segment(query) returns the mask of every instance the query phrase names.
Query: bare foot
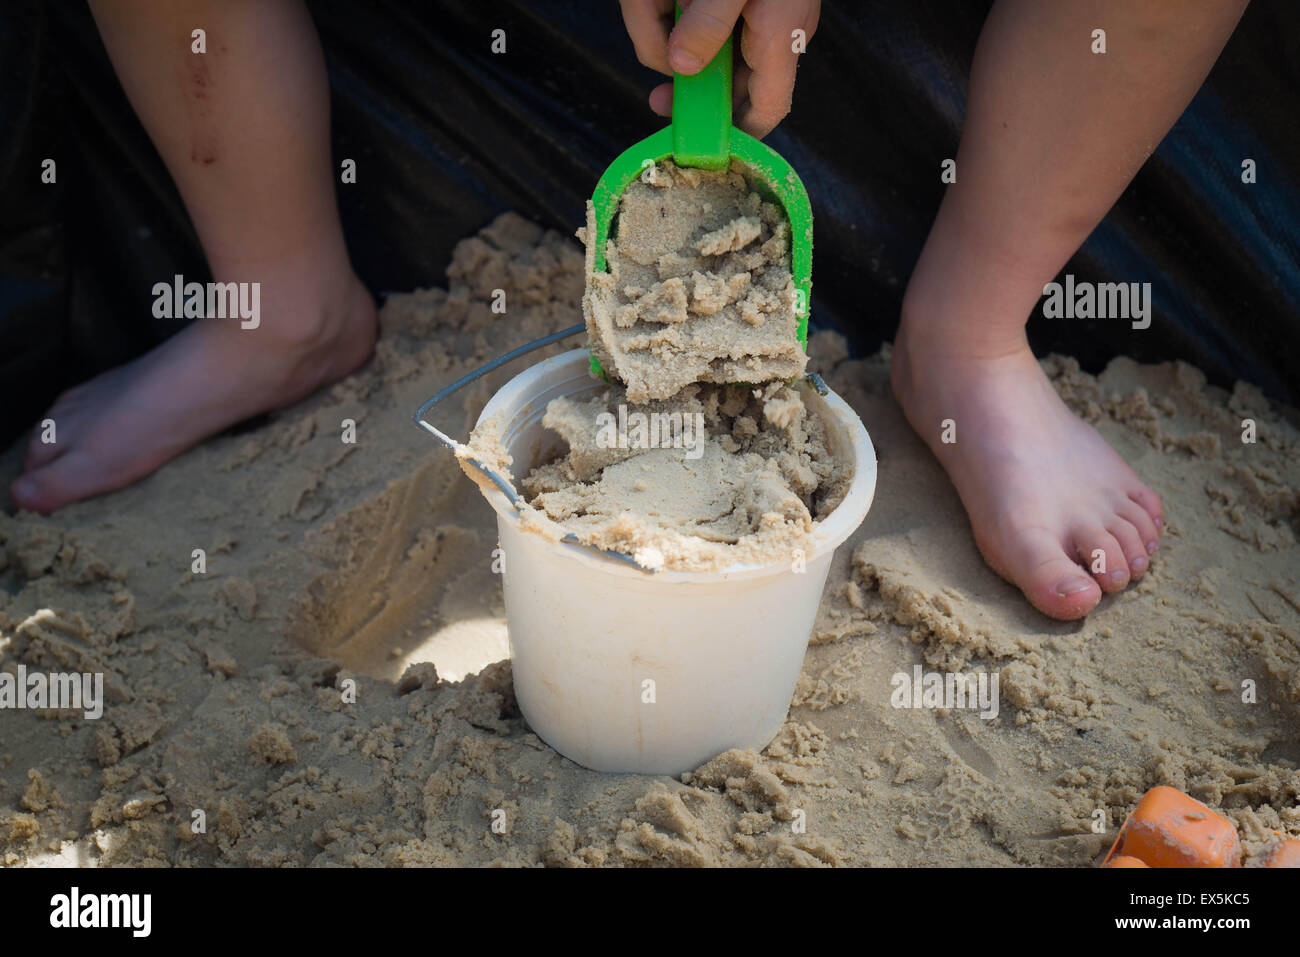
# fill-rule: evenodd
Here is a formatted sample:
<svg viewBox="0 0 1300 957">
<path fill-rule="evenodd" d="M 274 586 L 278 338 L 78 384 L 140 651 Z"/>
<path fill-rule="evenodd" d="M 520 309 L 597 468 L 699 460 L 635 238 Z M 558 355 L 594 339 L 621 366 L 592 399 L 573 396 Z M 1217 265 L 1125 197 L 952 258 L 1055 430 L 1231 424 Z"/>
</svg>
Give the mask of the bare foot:
<svg viewBox="0 0 1300 957">
<path fill-rule="evenodd" d="M 320 270 L 284 270 L 261 286 L 261 325 L 243 330 L 238 319 L 200 318 L 149 353 L 61 394 L 45 417 L 54 420 L 56 442 L 45 445 L 36 434 L 29 443 L 23 474 L 11 484 L 10 498 L 19 507 L 47 514 L 63 505 L 129 485 L 210 435 L 246 418 L 293 403 L 359 367 L 370 356 L 377 329 L 373 299 L 349 268 L 332 273 L 340 278 L 320 282 Z"/>
<path fill-rule="evenodd" d="M 1000 351 L 977 346 L 965 350 L 958 336 L 942 334 L 931 325 L 905 316 L 894 349 L 891 373 L 893 390 L 912 426 L 933 450 L 960 494 L 982 556 L 995 571 L 1020 588 L 1035 607 L 1051 617 L 1066 620 L 1082 617 L 1098 603 L 1103 592 L 1117 592 L 1145 573 L 1163 527 L 1162 504 L 1092 427 L 1076 417 L 1060 399 L 1025 342 Z M 952 443 L 944 442 L 944 420 L 953 420 Z"/>
</svg>

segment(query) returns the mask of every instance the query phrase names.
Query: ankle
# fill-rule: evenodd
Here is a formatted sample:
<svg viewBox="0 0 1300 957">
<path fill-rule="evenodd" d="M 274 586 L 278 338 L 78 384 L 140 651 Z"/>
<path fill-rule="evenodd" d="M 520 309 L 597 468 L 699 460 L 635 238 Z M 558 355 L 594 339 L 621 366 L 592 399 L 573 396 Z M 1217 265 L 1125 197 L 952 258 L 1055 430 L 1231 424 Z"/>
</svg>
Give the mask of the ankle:
<svg viewBox="0 0 1300 957">
<path fill-rule="evenodd" d="M 894 345 L 895 354 L 901 354 L 903 359 L 922 370 L 927 367 L 941 368 L 959 363 L 997 363 L 1008 359 L 1032 354 L 1023 323 L 996 323 L 991 317 L 983 323 L 970 319 L 961 320 L 939 314 L 910 315 L 905 312 L 901 318 Z"/>
<path fill-rule="evenodd" d="M 348 264 L 339 270 L 320 270 L 313 272 L 261 269 L 245 271 L 244 275 L 261 275 L 261 279 L 251 280 L 259 283 L 261 320 L 260 339 L 265 348 L 281 352 L 308 353 L 330 351 L 345 344 L 365 347 L 367 353 L 376 338 L 377 320 L 374 300 Z"/>
<path fill-rule="evenodd" d="M 273 252 L 265 250 L 233 256 L 214 250 L 208 250 L 207 257 L 215 282 L 254 282 L 260 289 L 262 313 L 266 317 L 268 337 L 277 345 L 309 347 L 336 338 L 346 323 L 367 312 L 373 312 L 373 301 L 354 271 L 340 236 L 337 242 L 324 238 L 317 242 Z"/>
<path fill-rule="evenodd" d="M 962 233 L 959 215 L 941 213 L 911 276 L 902 303 L 899 338 L 914 355 L 924 355 L 936 360 L 945 355 L 967 359 L 998 358 L 1028 351 L 1025 327 L 1028 317 L 1036 307 L 1042 292 L 1041 270 L 1022 260 L 1013 260 L 1000 251 L 983 246 Z"/>
<path fill-rule="evenodd" d="M 910 419 L 919 414 L 923 417 L 935 411 L 933 402 L 941 396 L 950 396 L 980 383 L 1002 379 L 1038 369 L 1038 364 L 1028 343 L 1022 324 L 984 328 L 972 323 L 953 322 L 942 313 L 908 312 L 906 305 L 892 349 L 890 376 L 892 393 Z"/>
</svg>

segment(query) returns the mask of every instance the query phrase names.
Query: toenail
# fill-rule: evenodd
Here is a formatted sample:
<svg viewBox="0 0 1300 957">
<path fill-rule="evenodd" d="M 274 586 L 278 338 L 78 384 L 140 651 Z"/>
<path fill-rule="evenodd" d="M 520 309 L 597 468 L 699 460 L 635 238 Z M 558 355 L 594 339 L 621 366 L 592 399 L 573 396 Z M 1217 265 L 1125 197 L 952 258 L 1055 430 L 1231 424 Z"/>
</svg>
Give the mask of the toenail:
<svg viewBox="0 0 1300 957">
<path fill-rule="evenodd" d="M 1110 573 L 1111 582 L 1118 583 L 1124 581 L 1127 576 L 1125 572 L 1120 570 L 1117 570 Z"/>
<path fill-rule="evenodd" d="M 1154 554 L 1158 547 L 1158 543 L 1155 541 L 1149 541 L 1145 546 L 1149 554 Z"/>
<path fill-rule="evenodd" d="M 1057 585 L 1056 590 L 1057 594 L 1064 597 L 1080 593 L 1088 590 L 1092 587 L 1092 583 L 1087 579 L 1079 577 L 1074 577 L 1062 581 Z"/>
<path fill-rule="evenodd" d="M 1162 529 L 1164 525 L 1163 519 L 1158 517 L 1153 519 L 1153 523 L 1158 530 Z"/>
<path fill-rule="evenodd" d="M 1139 556 L 1130 562 L 1130 567 L 1133 572 L 1139 573 L 1145 570 L 1148 566 L 1148 562 L 1147 558 Z"/>
</svg>

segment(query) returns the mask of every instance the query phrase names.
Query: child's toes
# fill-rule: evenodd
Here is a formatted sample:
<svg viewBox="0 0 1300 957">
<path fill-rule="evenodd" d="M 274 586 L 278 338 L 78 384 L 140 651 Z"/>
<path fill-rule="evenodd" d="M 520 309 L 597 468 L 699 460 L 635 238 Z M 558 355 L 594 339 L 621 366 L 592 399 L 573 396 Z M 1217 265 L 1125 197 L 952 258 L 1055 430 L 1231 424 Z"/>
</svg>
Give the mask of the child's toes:
<svg viewBox="0 0 1300 957">
<path fill-rule="evenodd" d="M 1110 592 L 1120 591 L 1127 586 L 1130 577 L 1127 560 L 1120 544 L 1106 528 L 1099 524 L 1087 524 L 1075 529 L 1071 537 L 1079 560 L 1089 571 L 1103 591 Z"/>
<path fill-rule="evenodd" d="M 1003 553 L 1006 575 L 1020 587 L 1033 606 L 1052 618 L 1071 620 L 1079 618 L 1095 607 L 1101 597 L 1101 592 L 1096 582 L 1066 552 L 1059 541 L 1044 529 L 1027 529 L 1018 536 Z"/>
<path fill-rule="evenodd" d="M 1142 534 L 1138 530 L 1131 522 L 1120 515 L 1116 515 L 1106 528 L 1119 544 L 1128 568 L 1130 579 L 1142 578 L 1149 566 L 1149 557 Z"/>
<path fill-rule="evenodd" d="M 1148 511 L 1139 504 L 1131 501 L 1124 501 L 1115 509 L 1118 515 L 1134 527 L 1141 540 L 1144 552 L 1149 556 L 1154 553 L 1158 546 L 1160 535 L 1160 530 Z"/>
<path fill-rule="evenodd" d="M 49 434 L 42 425 L 38 424 L 32 435 L 26 448 L 23 465 L 24 471 L 30 472 L 42 467 L 52 461 L 63 451 L 63 447 L 58 445 L 57 440 L 58 436 L 57 431 L 50 437 L 54 440 L 49 442 L 46 438 Z"/>
<path fill-rule="evenodd" d="M 104 483 L 105 473 L 80 451 L 72 450 L 45 467 L 22 475 L 10 486 L 10 498 L 17 507 L 43 514 L 47 514 L 64 505 L 95 493 L 97 486 Z M 121 487 L 122 482 L 107 485 L 106 489 Z"/>
<path fill-rule="evenodd" d="M 1143 485 L 1140 485 L 1128 492 L 1128 499 L 1140 506 L 1152 524 L 1157 533 L 1164 532 L 1164 517 L 1162 503 L 1159 496 L 1155 492 Z"/>
</svg>

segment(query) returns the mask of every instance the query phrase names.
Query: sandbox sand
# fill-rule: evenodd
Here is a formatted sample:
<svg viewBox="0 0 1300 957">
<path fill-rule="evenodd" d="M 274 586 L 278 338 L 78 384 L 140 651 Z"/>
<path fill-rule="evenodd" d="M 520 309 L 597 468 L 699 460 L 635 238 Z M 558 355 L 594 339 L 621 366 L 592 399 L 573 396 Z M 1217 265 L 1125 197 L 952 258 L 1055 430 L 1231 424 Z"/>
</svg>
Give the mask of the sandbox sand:
<svg viewBox="0 0 1300 957">
<path fill-rule="evenodd" d="M 1120 358 L 1096 378 L 1061 357 L 1044 362 L 1067 402 L 1096 425 L 1165 501 L 1169 530 L 1145 580 L 1074 624 L 1048 621 L 980 562 L 954 490 L 888 396 L 886 354 L 853 361 L 833 334 L 811 340 L 811 366 L 864 417 L 880 457 L 879 489 L 868 520 L 837 556 L 787 724 L 765 753 L 729 752 L 680 780 L 594 773 L 559 757 L 525 727 L 512 700 L 499 579 L 494 575 L 495 517 L 453 457 L 410 424 L 410 411 L 440 386 L 510 347 L 577 321 L 584 266 L 576 245 L 508 215 L 460 246 L 443 288 L 389 298 L 376 359 L 358 374 L 258 426 L 207 442 L 135 487 L 57 513 L 0 517 L 0 667 L 105 671 L 109 701 L 101 721 L 56 712 L 0 711 L 0 859 L 7 863 L 164 864 L 979 864 L 1090 865 L 1104 852 L 1124 815 L 1150 785 L 1169 783 L 1226 812 L 1255 853 L 1273 828 L 1300 836 L 1300 573 L 1295 532 L 1300 474 L 1298 419 L 1245 384 L 1224 393 L 1184 364 L 1142 367 Z M 890 707 L 892 675 L 924 669 L 1001 671 L 1000 717 Z M 488 396 L 515 370 L 508 367 L 433 413 L 444 430 L 464 436 Z M 4 484 L 18 472 L 19 449 L 0 459 Z M 507 314 L 491 313 L 492 290 L 507 290 Z M 1243 418 L 1256 422 L 1258 442 L 1241 443 Z M 206 574 L 192 572 L 193 549 L 206 550 Z M 205 811 L 207 832 L 191 833 L 194 810 Z M 1256 701 L 1243 704 L 1242 682 L 1255 682 Z M 1090 829 L 1097 808 L 1106 814 L 1105 834 Z M 355 421 L 356 444 L 341 441 L 347 419 Z M 491 829 L 496 809 L 505 811 L 506 833 Z"/>
</svg>

